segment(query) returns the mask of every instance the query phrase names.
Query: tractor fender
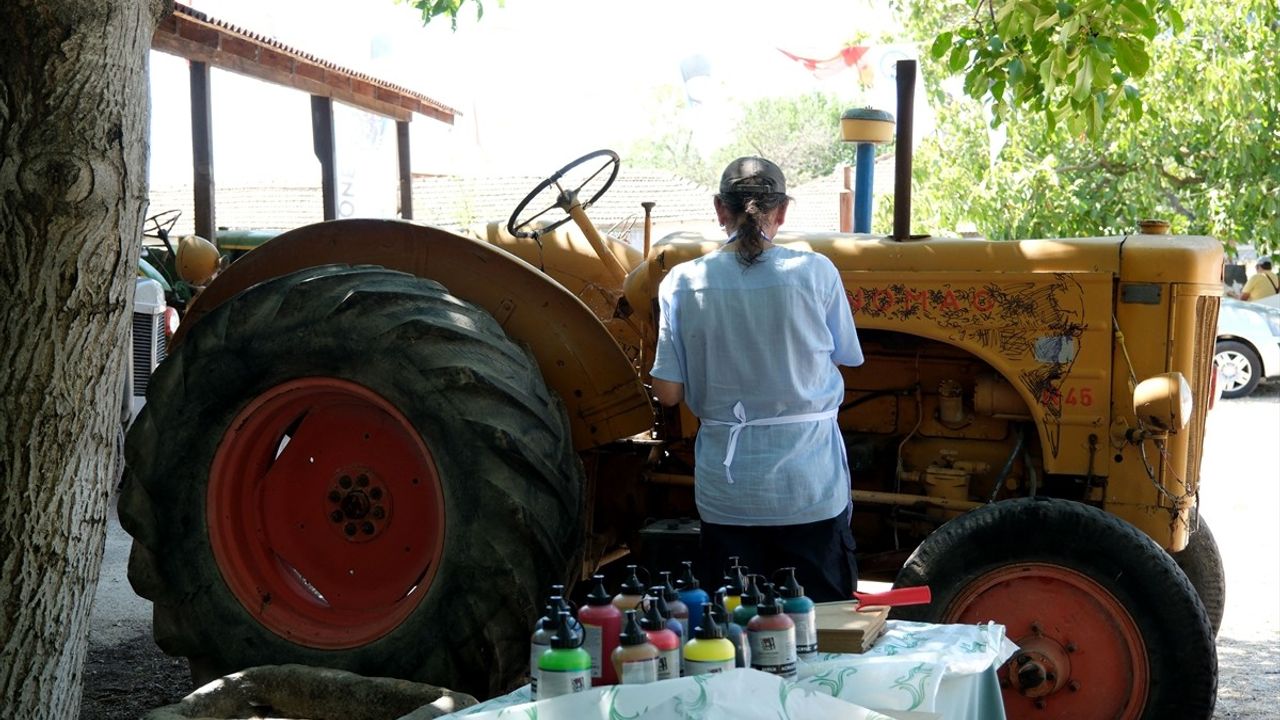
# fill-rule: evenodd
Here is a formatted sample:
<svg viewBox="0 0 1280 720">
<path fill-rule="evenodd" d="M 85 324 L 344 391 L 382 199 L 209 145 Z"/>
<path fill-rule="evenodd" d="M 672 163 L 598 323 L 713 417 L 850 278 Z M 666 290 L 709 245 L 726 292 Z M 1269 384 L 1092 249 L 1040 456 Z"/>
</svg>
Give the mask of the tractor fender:
<svg viewBox="0 0 1280 720">
<path fill-rule="evenodd" d="M 631 361 L 587 305 L 532 265 L 495 246 L 435 228 L 398 220 L 346 219 L 310 225 L 286 232 L 239 258 L 193 300 L 172 343 L 181 344 L 186 330 L 205 314 L 240 291 L 264 281 L 303 268 L 329 264 L 376 265 L 440 282 L 453 294 L 488 311 L 511 338 L 530 348 L 548 385 L 562 397 L 570 418 L 575 449 L 583 450 L 651 429 L 654 417 L 650 400 Z"/>
</svg>

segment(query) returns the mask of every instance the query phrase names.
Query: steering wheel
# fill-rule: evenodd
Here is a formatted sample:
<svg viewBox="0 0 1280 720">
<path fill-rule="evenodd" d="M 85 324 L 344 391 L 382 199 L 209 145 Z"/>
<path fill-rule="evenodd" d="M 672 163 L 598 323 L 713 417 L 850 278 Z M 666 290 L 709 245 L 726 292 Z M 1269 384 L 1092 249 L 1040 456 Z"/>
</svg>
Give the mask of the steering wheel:
<svg viewBox="0 0 1280 720">
<path fill-rule="evenodd" d="M 537 185 L 516 207 L 507 224 L 508 232 L 517 237 L 537 237 L 551 231 L 569 221 L 572 217 L 567 213 L 576 200 L 584 210 L 597 201 L 611 186 L 618 175 L 620 164 L 619 156 L 611 150 L 601 149 L 587 154 L 571 162 Z M 533 229 L 532 225 L 546 214 L 559 208 L 565 216 L 548 225 Z M 522 214 L 538 196 L 542 196 L 540 203 L 534 206 L 544 208 L 521 219 Z M 608 170 L 607 178 L 595 191 L 596 181 Z M 590 198 L 584 201 L 578 199 L 588 193 Z M 564 189 L 569 184 L 573 189 Z"/>
</svg>

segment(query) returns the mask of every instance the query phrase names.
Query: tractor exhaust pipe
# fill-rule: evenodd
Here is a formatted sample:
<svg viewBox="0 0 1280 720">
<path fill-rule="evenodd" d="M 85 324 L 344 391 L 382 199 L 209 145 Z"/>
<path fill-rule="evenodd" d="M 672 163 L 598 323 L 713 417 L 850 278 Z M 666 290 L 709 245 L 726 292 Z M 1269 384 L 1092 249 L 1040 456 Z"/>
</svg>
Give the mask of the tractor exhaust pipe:
<svg viewBox="0 0 1280 720">
<path fill-rule="evenodd" d="M 898 241 L 910 240 L 910 233 L 913 149 L 913 114 L 917 64 L 915 60 L 901 60 L 896 63 L 897 95 L 897 122 L 895 146 L 895 175 L 893 240 Z"/>
</svg>

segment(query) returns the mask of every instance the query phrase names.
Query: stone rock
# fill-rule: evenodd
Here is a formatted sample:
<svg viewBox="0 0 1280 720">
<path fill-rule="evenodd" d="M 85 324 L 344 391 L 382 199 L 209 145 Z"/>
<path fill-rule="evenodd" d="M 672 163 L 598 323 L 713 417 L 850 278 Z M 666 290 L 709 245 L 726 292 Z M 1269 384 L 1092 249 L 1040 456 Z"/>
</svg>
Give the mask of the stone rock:
<svg viewBox="0 0 1280 720">
<path fill-rule="evenodd" d="M 208 683 L 175 704 L 153 710 L 143 720 L 222 720 L 230 718 L 276 718 L 294 720 L 429 720 L 474 705 L 476 700 L 468 695 L 421 683 L 391 678 L 367 677 L 341 670 L 300 665 L 281 665 L 249 668 Z"/>
</svg>

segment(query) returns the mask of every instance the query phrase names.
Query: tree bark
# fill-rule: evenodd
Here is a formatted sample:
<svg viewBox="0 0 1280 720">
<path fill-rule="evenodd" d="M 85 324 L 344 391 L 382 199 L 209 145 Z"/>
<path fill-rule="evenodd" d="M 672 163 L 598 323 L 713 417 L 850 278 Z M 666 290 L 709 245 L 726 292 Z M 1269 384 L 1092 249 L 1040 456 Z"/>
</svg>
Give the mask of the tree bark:
<svg viewBox="0 0 1280 720">
<path fill-rule="evenodd" d="M 107 502 L 118 471 L 121 397 L 127 353 L 126 344 L 146 194 L 148 112 L 147 61 L 152 34 L 164 4 L 159 0 L 5 0 L 0 8 L 0 214 L 0 716 L 8 718 L 65 718 L 77 715 L 89 617 L 105 538 Z"/>
</svg>

